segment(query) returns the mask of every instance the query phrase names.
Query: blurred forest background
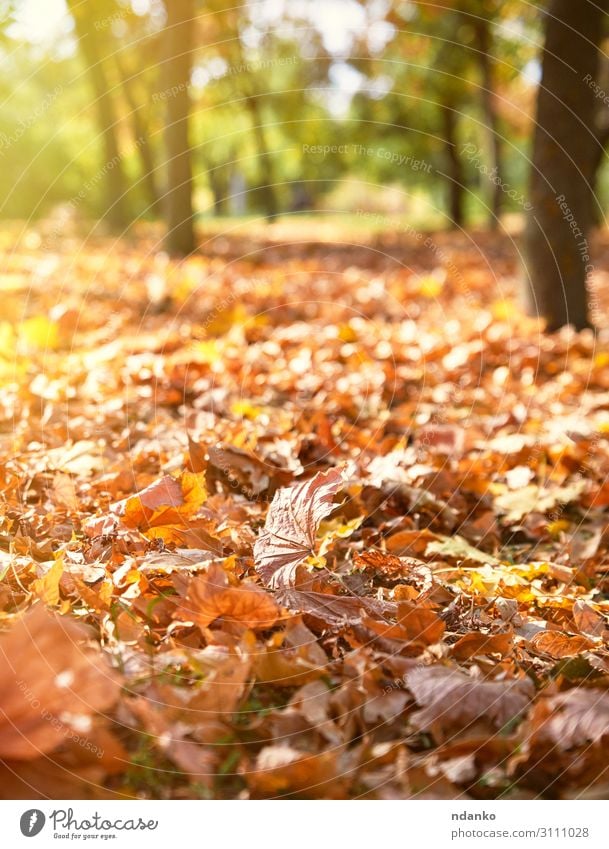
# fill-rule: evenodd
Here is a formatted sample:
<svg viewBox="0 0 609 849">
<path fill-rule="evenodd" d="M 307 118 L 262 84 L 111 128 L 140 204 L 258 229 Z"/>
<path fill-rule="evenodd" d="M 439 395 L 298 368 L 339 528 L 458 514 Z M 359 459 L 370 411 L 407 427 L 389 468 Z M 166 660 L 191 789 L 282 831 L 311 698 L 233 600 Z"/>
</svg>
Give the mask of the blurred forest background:
<svg viewBox="0 0 609 849">
<path fill-rule="evenodd" d="M 198 219 L 229 216 L 274 216 L 308 212 L 370 212 L 402 217 L 426 227 L 496 224 L 498 215 L 522 215 L 543 31 L 541 4 L 493 0 L 425 3 L 400 0 L 264 0 L 246 3 L 144 0 L 25 0 L 4 4 L 1 48 L 0 215 L 5 218 L 40 218 L 62 203 L 121 228 L 139 219 L 156 219 L 165 189 L 168 166 L 166 127 L 188 103 L 190 163 L 180 163 L 194 173 L 193 208 Z M 600 175 L 603 199 L 608 180 Z"/>
<path fill-rule="evenodd" d="M 356 228 L 439 230 L 484 227 L 509 233 L 524 231 L 524 297 L 529 313 L 543 317 L 550 331 L 569 323 L 579 330 L 592 325 L 585 287 L 592 268 L 588 238 L 605 217 L 607 186 L 604 151 L 609 138 L 609 61 L 604 53 L 607 1 L 576 6 L 563 0 L 542 3 L 490 0 L 327 0 L 261 0 L 234 5 L 224 0 L 45 0 L 6 0 L 1 27 L 2 97 L 0 140 L 0 217 L 30 221 L 54 214 L 58 234 L 68 221 L 101 220 L 110 231 L 123 235 L 135 222 L 164 220 L 166 250 L 183 257 L 197 249 L 197 224 L 225 219 L 274 221 L 285 215 L 351 216 Z"/>
</svg>

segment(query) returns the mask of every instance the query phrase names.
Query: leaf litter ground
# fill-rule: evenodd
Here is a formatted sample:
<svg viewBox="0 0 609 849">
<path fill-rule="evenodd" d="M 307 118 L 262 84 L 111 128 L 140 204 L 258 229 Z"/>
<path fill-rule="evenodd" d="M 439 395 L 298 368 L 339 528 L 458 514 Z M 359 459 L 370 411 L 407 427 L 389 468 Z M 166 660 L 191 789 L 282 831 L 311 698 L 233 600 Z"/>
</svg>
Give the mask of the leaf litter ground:
<svg viewBox="0 0 609 849">
<path fill-rule="evenodd" d="M 425 242 L 388 233 L 369 239 L 310 234 L 277 225 L 266 234 L 210 237 L 200 256 L 171 262 L 147 233 L 130 241 L 60 239 L 52 232 L 5 232 L 1 251 L 6 310 L 0 327 L 1 429 L 0 604 L 0 785 L 6 798 L 467 798 L 604 797 L 609 789 L 605 751 L 609 728 L 609 523 L 609 358 L 605 333 L 544 335 L 514 305 L 519 246 L 504 236 L 439 234 Z M 597 308 L 602 312 L 607 273 L 595 272 Z M 607 258 L 607 244 L 596 245 L 597 269 Z"/>
</svg>

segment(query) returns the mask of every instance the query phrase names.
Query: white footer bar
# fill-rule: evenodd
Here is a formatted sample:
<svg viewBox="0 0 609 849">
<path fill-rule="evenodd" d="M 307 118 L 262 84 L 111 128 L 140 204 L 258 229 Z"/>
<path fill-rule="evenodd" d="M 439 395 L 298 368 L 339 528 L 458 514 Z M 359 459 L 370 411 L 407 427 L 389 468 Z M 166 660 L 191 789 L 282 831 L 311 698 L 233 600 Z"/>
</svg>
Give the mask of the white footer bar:
<svg viewBox="0 0 609 849">
<path fill-rule="evenodd" d="M 602 801 L 506 801 L 498 802 L 406 801 L 191 801 L 69 802 L 15 801 L 0 802 L 0 842 L 9 849 L 26 845 L 34 849 L 75 845 L 126 847 L 153 849 L 194 849 L 199 847 L 255 849 L 381 849 L 383 844 L 392 849 L 445 849 L 466 849 L 559 847 L 563 849 L 605 849 L 609 846 L 609 802 Z"/>
</svg>

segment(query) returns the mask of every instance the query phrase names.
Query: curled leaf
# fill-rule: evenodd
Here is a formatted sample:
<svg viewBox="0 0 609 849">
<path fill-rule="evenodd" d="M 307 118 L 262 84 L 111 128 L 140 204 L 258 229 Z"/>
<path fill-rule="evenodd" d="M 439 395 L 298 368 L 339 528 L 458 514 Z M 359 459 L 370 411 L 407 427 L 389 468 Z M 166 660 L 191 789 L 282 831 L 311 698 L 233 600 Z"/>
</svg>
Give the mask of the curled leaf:
<svg viewBox="0 0 609 849">
<path fill-rule="evenodd" d="M 339 468 L 319 473 L 307 481 L 277 491 L 269 508 L 264 528 L 254 545 L 254 555 L 256 568 L 266 585 L 273 588 L 288 587 L 294 584 L 296 567 L 309 556 L 316 553 L 316 534 L 320 523 L 333 509 L 333 499 L 343 484 L 343 474 Z"/>
</svg>

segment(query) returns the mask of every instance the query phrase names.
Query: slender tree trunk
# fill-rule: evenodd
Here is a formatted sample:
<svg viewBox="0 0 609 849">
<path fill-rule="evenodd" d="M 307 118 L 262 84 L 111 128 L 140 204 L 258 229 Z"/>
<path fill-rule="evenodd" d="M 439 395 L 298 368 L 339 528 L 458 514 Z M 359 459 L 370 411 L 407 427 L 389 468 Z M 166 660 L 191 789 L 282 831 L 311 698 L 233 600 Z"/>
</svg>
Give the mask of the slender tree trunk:
<svg viewBox="0 0 609 849">
<path fill-rule="evenodd" d="M 274 186 L 272 162 L 264 131 L 257 95 L 246 96 L 246 103 L 251 115 L 254 135 L 258 151 L 258 163 L 262 180 L 260 191 L 264 206 L 266 217 L 270 222 L 278 216 L 278 206 Z"/>
<path fill-rule="evenodd" d="M 545 318 L 550 332 L 568 323 L 579 329 L 589 326 L 586 285 L 590 264 L 588 238 L 593 221 L 591 202 L 593 171 L 597 142 L 594 129 L 595 95 L 590 83 L 594 82 L 599 64 L 598 46 L 602 37 L 609 0 L 551 0 L 546 19 L 546 35 L 542 63 L 542 79 L 539 89 L 529 194 L 531 206 L 525 236 L 526 262 L 526 300 L 530 313 Z"/>
<path fill-rule="evenodd" d="M 160 204 L 156 181 L 155 165 L 150 144 L 150 136 L 148 127 L 139 104 L 137 94 L 134 88 L 133 80 L 125 66 L 120 54 L 116 53 L 115 57 L 121 77 L 121 82 L 126 101 L 129 108 L 134 141 L 140 162 L 142 177 L 149 205 L 149 212 L 153 215 L 159 211 Z"/>
<path fill-rule="evenodd" d="M 118 120 L 103 61 L 103 57 L 99 42 L 99 36 L 93 29 L 92 8 L 77 0 L 68 0 L 68 6 L 73 17 L 80 50 L 86 65 L 88 76 L 94 93 L 99 131 L 102 141 L 105 160 L 103 181 L 106 192 L 106 207 L 104 218 L 116 229 L 123 229 L 128 222 L 126 195 L 127 186 L 122 164 L 117 135 Z"/>
<path fill-rule="evenodd" d="M 165 213 L 167 230 L 166 247 L 170 253 L 184 255 L 191 253 L 195 248 L 192 197 L 193 186 L 189 129 L 190 98 L 189 91 L 192 66 L 193 32 L 195 21 L 195 11 L 194 0 L 165 0 L 167 20 L 164 36 L 165 53 L 162 73 L 164 90 L 167 94 L 167 106 L 165 140 L 167 163 L 167 187 L 165 197 Z"/>
<path fill-rule="evenodd" d="M 488 20 L 479 16 L 474 23 L 476 36 L 477 58 L 482 83 L 481 92 L 482 105 L 488 136 L 488 154 L 491 173 L 496 179 L 491 181 L 490 207 L 491 213 L 489 222 L 491 229 L 497 229 L 502 208 L 503 194 L 502 188 L 503 180 L 502 146 L 496 104 L 495 81 L 490 53 L 491 47 L 491 37 Z"/>
<path fill-rule="evenodd" d="M 445 103 L 442 108 L 443 136 L 446 147 L 447 171 L 447 177 L 449 196 L 448 206 L 451 228 L 461 228 L 465 224 L 464 203 L 465 195 L 464 191 L 465 181 L 465 175 L 458 148 L 456 110 L 451 103 Z"/>
<path fill-rule="evenodd" d="M 213 197 L 213 208 L 215 216 L 221 216 L 226 214 L 227 190 L 227 183 L 220 171 L 220 167 L 216 168 L 211 167 L 207 170 L 209 182 Z"/>
</svg>

